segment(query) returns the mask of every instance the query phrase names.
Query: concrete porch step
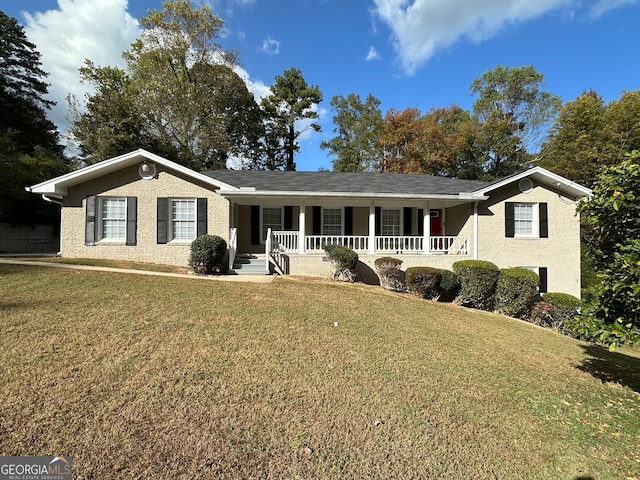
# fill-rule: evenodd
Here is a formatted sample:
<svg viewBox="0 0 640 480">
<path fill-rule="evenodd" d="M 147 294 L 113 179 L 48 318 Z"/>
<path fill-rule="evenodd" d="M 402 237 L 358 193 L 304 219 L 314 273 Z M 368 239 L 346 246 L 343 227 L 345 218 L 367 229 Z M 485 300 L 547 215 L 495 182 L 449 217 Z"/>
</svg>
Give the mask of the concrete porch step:
<svg viewBox="0 0 640 480">
<path fill-rule="evenodd" d="M 240 275 L 266 275 L 266 255 L 256 255 L 242 254 L 235 257 L 233 268 L 233 272 Z"/>
</svg>

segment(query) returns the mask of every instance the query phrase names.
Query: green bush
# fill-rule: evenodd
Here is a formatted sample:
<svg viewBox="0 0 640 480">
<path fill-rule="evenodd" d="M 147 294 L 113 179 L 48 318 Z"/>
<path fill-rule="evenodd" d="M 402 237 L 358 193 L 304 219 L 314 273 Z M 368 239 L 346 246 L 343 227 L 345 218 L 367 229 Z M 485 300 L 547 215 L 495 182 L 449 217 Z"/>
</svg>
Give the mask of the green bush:
<svg viewBox="0 0 640 480">
<path fill-rule="evenodd" d="M 496 312 L 517 318 L 525 318 L 528 313 L 529 306 L 532 300 L 538 293 L 539 277 L 534 271 L 520 267 L 510 268 L 500 270 L 496 288 L 495 306 Z"/>
<path fill-rule="evenodd" d="M 460 281 L 457 275 L 453 271 L 447 270 L 442 270 L 441 275 L 439 286 L 439 293 L 440 291 L 439 301 L 444 302 L 453 302 L 459 292 L 460 288 Z"/>
<path fill-rule="evenodd" d="M 494 306 L 496 285 L 499 275 L 499 270 L 496 265 L 488 261 L 472 260 L 464 260 L 453 263 L 453 270 L 460 280 L 461 287 L 458 295 L 455 300 L 456 303 L 484 310 L 492 311 Z"/>
<path fill-rule="evenodd" d="M 195 273 L 200 274 L 209 274 L 223 272 L 225 266 L 224 261 L 227 248 L 227 244 L 225 240 L 219 236 L 209 235 L 201 235 L 194 240 L 191 244 L 191 252 L 189 262 Z"/>
<path fill-rule="evenodd" d="M 399 292 L 407 292 L 406 275 L 400 268 L 402 261 L 398 259 L 390 257 L 382 257 L 375 260 L 374 265 L 380 281 L 380 284 L 384 289 Z"/>
<path fill-rule="evenodd" d="M 336 280 L 347 281 L 351 282 L 355 281 L 355 274 L 354 270 L 358 262 L 358 256 L 356 252 L 349 248 L 344 246 L 331 244 L 324 247 L 324 249 L 333 265 L 333 279 Z"/>
<path fill-rule="evenodd" d="M 581 323 L 575 319 L 580 313 L 582 302 L 577 298 L 569 294 L 554 292 L 550 292 L 543 295 L 543 300 L 534 304 L 531 311 L 529 319 L 530 322 L 543 327 L 553 329 L 559 332 L 573 336 L 579 336 L 578 330 Z"/>
<path fill-rule="evenodd" d="M 411 293 L 422 298 L 438 298 L 438 288 L 441 276 L 441 270 L 439 269 L 427 267 L 412 267 L 407 269 L 406 274 L 406 282 L 408 290 Z"/>
</svg>

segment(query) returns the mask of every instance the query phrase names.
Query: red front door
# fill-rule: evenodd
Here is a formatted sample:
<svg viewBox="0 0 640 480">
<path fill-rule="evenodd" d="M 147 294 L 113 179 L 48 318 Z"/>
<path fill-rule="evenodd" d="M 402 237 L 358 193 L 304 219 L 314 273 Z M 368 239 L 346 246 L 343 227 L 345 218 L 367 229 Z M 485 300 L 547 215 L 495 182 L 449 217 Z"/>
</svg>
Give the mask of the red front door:
<svg viewBox="0 0 640 480">
<path fill-rule="evenodd" d="M 430 230 L 431 236 L 439 236 L 443 235 L 442 220 L 442 209 L 430 209 Z"/>
</svg>

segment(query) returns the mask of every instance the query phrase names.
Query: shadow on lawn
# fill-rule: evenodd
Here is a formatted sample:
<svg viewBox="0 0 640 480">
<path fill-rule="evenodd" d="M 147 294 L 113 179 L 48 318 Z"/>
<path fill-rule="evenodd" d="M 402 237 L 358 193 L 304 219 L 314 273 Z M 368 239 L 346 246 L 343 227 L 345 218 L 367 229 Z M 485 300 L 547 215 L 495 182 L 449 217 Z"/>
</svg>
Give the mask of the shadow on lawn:
<svg viewBox="0 0 640 480">
<path fill-rule="evenodd" d="M 635 357 L 616 352 L 610 352 L 604 348 L 592 345 L 587 345 L 582 347 L 589 358 L 584 359 L 581 364 L 577 368 L 592 375 L 603 382 L 614 382 L 630 388 L 635 392 L 640 393 L 640 358 Z"/>
</svg>

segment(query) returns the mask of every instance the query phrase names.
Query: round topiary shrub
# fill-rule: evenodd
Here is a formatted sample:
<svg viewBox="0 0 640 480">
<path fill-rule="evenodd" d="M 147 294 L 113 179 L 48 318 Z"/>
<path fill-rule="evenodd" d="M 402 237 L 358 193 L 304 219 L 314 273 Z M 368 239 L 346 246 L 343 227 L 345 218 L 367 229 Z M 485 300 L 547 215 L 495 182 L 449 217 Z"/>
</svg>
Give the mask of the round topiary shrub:
<svg viewBox="0 0 640 480">
<path fill-rule="evenodd" d="M 376 272 L 380 280 L 380 284 L 384 289 L 399 292 L 406 292 L 407 290 L 405 273 L 401 269 L 402 260 L 390 257 L 382 257 L 375 260 L 374 264 Z"/>
<path fill-rule="evenodd" d="M 459 292 L 460 288 L 460 281 L 457 275 L 453 271 L 447 270 L 441 270 L 440 282 L 438 288 L 440 295 L 438 300 L 442 302 L 453 302 Z"/>
<path fill-rule="evenodd" d="M 224 272 L 224 260 L 227 249 L 227 243 L 223 238 L 213 235 L 201 235 L 194 240 L 191 244 L 191 252 L 189 260 L 189 264 L 193 269 L 196 274 L 209 274 Z"/>
<path fill-rule="evenodd" d="M 571 295 L 557 292 L 550 292 L 543 295 L 543 300 L 534 304 L 530 312 L 529 321 L 535 324 L 546 328 L 550 328 L 562 333 L 577 337 L 581 336 L 577 333 L 578 323 L 575 318 L 579 316 L 582 304 L 581 300 Z"/>
<path fill-rule="evenodd" d="M 428 267 L 409 267 L 406 272 L 406 281 L 409 292 L 421 298 L 427 298 L 431 299 L 439 297 L 438 288 L 441 276 L 441 270 L 439 269 Z"/>
<path fill-rule="evenodd" d="M 332 276 L 334 280 L 353 282 L 355 281 L 355 274 L 354 270 L 358 262 L 358 256 L 356 252 L 349 248 L 344 246 L 331 244 L 324 247 L 324 249 L 333 266 L 333 271 Z"/>
<path fill-rule="evenodd" d="M 497 282 L 499 275 L 499 270 L 497 266 L 491 262 L 478 260 L 464 260 L 453 263 L 453 270 L 460 280 L 461 286 L 460 291 L 455 300 L 456 303 L 484 310 L 492 311 L 495 303 L 495 291 Z"/>
<path fill-rule="evenodd" d="M 514 267 L 500 270 L 496 288 L 495 306 L 496 312 L 516 318 L 523 318 L 527 315 L 529 306 L 532 300 L 538 293 L 539 277 L 534 271 L 520 267 Z"/>
</svg>

